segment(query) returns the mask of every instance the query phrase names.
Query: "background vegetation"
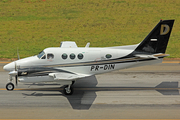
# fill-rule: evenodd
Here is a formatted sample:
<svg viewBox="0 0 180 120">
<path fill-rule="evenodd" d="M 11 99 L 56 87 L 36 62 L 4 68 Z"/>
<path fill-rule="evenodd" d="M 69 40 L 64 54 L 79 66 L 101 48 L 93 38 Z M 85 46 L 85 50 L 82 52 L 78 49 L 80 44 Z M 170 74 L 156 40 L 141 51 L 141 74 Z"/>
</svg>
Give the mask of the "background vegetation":
<svg viewBox="0 0 180 120">
<path fill-rule="evenodd" d="M 141 42 L 152 29 L 159 21 L 161 19 L 176 19 L 174 26 L 171 36 L 167 51 L 166 53 L 170 54 L 173 58 L 180 58 L 180 21 L 179 23 L 180 15 L 180 0 L 0 0 L 0 58 L 17 58 L 17 48 L 19 49 L 19 53 L 21 58 L 37 54 L 46 47 L 59 46 L 61 41 L 75 41 L 78 46 L 85 46 L 87 42 L 91 42 L 91 46 L 103 47 L 110 46 L 116 46 L 134 44 Z"/>
</svg>

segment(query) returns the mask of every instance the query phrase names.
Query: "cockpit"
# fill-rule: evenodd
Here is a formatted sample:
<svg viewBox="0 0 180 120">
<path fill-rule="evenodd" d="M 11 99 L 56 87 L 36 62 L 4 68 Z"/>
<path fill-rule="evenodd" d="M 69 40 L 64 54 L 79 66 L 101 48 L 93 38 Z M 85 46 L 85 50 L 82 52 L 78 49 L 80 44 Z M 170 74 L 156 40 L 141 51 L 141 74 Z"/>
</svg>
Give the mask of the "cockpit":
<svg viewBox="0 0 180 120">
<path fill-rule="evenodd" d="M 42 51 L 36 56 L 40 59 L 54 59 L 54 54 L 50 53 L 47 53 L 47 56 L 44 51 Z"/>
<path fill-rule="evenodd" d="M 44 51 L 42 51 L 36 56 L 40 59 L 46 59 L 46 56 Z"/>
</svg>

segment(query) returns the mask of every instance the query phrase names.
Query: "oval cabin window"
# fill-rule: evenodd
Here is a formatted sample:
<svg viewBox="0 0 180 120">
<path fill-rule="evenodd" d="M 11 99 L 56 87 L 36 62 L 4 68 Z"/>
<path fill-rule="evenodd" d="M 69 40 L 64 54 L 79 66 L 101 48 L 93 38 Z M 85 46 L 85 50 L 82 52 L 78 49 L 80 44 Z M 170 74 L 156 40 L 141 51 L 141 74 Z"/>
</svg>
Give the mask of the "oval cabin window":
<svg viewBox="0 0 180 120">
<path fill-rule="evenodd" d="M 78 59 L 83 59 L 83 54 L 79 53 L 78 55 Z"/>
<path fill-rule="evenodd" d="M 108 58 L 108 59 L 112 57 L 112 55 L 110 54 L 106 54 L 106 58 Z"/>
<path fill-rule="evenodd" d="M 75 59 L 75 54 L 73 53 L 70 54 L 70 59 Z"/>
<path fill-rule="evenodd" d="M 62 56 L 63 59 L 67 59 L 67 54 L 65 53 L 63 53 Z"/>
</svg>

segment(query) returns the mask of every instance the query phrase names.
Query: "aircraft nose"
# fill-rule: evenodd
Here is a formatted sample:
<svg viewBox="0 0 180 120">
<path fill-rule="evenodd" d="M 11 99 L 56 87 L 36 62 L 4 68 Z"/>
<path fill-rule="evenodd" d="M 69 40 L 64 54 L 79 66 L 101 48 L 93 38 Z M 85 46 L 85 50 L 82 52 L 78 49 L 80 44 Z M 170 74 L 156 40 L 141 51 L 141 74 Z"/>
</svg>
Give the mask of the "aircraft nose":
<svg viewBox="0 0 180 120">
<path fill-rule="evenodd" d="M 8 64 L 3 67 L 4 70 L 7 71 L 13 71 L 15 68 L 15 64 L 16 63 L 12 62 Z"/>
</svg>

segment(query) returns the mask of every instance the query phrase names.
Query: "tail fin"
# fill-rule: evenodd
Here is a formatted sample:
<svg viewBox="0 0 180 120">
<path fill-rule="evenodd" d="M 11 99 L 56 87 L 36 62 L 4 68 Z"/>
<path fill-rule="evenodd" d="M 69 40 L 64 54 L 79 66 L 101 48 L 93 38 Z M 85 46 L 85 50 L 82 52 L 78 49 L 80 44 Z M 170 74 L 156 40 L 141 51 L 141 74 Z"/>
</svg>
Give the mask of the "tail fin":
<svg viewBox="0 0 180 120">
<path fill-rule="evenodd" d="M 169 39 L 171 32 L 174 22 L 174 20 L 161 20 L 147 36 L 139 45 L 135 50 L 137 52 L 142 52 L 155 54 L 153 53 L 165 53 Z"/>
</svg>

